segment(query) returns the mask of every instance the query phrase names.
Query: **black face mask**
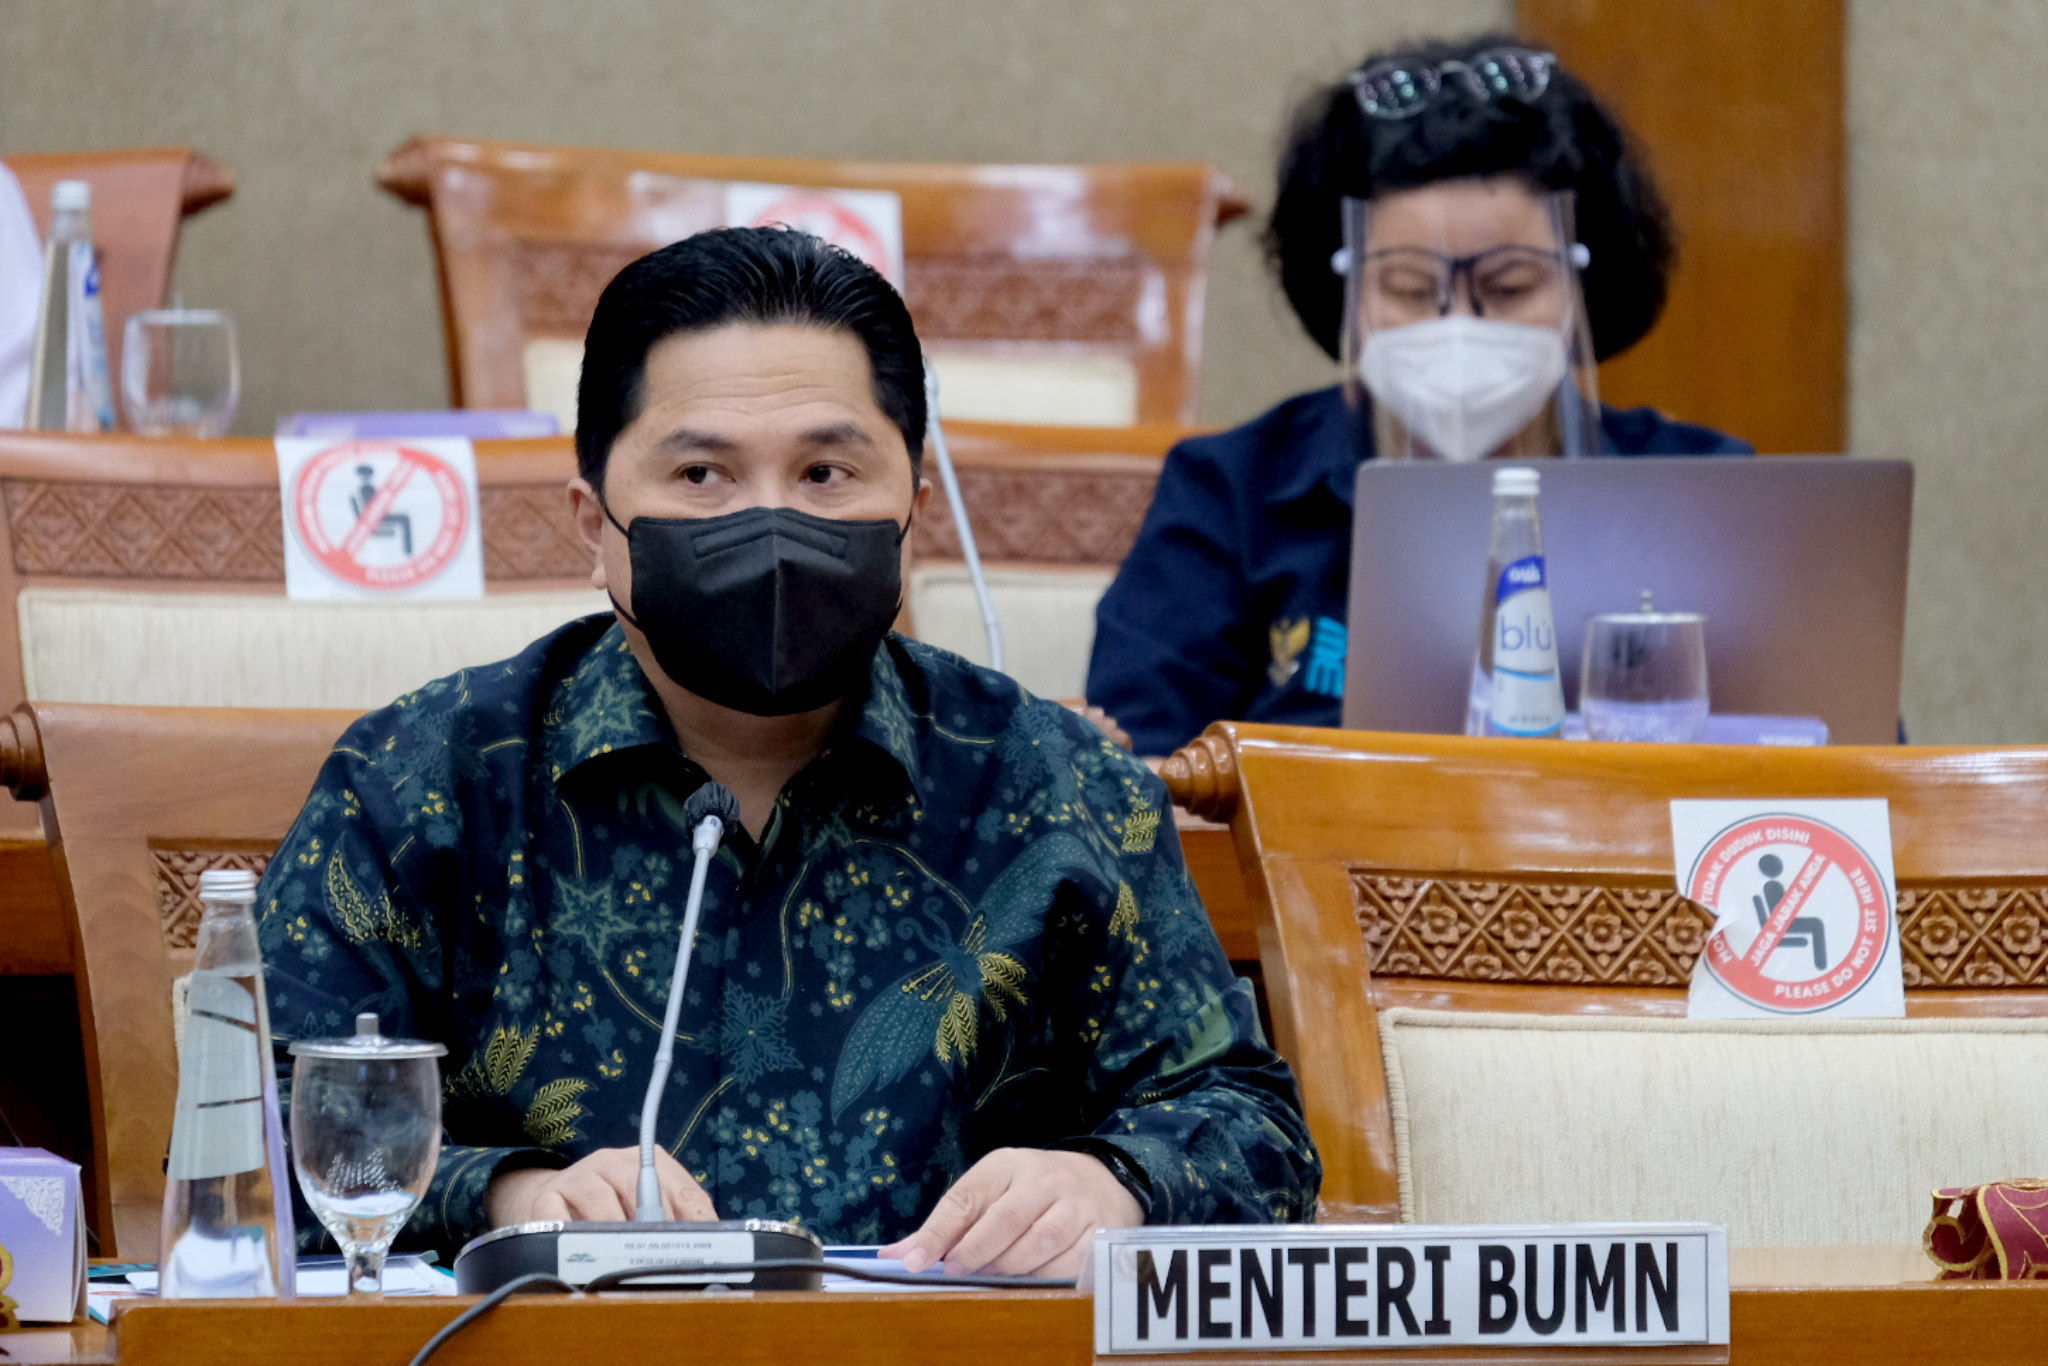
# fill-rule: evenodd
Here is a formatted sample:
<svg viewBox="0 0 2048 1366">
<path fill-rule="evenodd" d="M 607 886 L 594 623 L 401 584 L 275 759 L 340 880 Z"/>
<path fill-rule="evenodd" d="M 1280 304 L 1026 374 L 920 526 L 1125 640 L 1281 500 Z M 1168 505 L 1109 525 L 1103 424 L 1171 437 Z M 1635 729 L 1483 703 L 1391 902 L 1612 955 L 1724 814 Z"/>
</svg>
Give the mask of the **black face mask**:
<svg viewBox="0 0 2048 1366">
<path fill-rule="evenodd" d="M 900 549 L 905 530 L 889 520 L 839 521 L 791 509 L 758 507 L 704 518 L 636 517 L 627 528 L 605 508 L 606 515 L 627 537 L 633 581 L 633 611 L 611 598 L 620 615 L 644 634 L 659 666 L 677 685 L 718 705 L 755 715 L 778 716 L 813 710 L 861 690 L 877 649 L 893 623 L 901 598 Z"/>
</svg>

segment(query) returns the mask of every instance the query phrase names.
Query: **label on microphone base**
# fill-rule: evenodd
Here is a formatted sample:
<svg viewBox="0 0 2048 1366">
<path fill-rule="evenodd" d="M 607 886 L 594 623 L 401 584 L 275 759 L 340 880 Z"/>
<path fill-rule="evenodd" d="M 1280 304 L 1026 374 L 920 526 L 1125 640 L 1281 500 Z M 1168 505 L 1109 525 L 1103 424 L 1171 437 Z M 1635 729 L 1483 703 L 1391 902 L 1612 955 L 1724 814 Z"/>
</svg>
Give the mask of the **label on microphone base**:
<svg viewBox="0 0 2048 1366">
<path fill-rule="evenodd" d="M 567 1229 L 557 1236 L 557 1275 L 573 1284 L 582 1284 L 603 1275 L 642 1268 L 690 1264 L 719 1265 L 749 1262 L 755 1258 L 753 1234 L 745 1232 L 684 1233 L 661 1231 L 642 1233 L 620 1230 L 582 1233 Z M 751 1283 L 755 1272 L 702 1275 L 680 1274 L 633 1281 L 636 1286 Z"/>
</svg>

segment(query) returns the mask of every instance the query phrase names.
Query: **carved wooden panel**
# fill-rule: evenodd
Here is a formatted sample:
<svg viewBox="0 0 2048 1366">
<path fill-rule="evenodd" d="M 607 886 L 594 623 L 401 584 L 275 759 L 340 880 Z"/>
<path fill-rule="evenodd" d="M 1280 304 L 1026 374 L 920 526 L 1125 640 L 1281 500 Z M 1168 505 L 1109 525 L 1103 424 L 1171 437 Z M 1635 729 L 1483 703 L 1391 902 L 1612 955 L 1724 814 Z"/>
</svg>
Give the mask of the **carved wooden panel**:
<svg viewBox="0 0 2048 1366">
<path fill-rule="evenodd" d="M 986 560 L 1116 567 L 1128 553 L 1150 502 L 1156 481 L 1152 474 L 985 469 L 961 468 L 960 483 L 981 556 Z M 945 498 L 935 497 L 917 526 L 917 552 L 924 557 L 955 560 L 961 555 L 958 534 Z"/>
<path fill-rule="evenodd" d="M 19 573 L 97 577 L 252 582 L 283 581 L 281 507 L 276 490 L 206 488 L 172 485 L 121 485 L 78 481 L 6 480 L 3 487 L 16 569 Z"/>
<path fill-rule="evenodd" d="M 1899 889 L 1899 909 L 1904 982 L 1907 987 L 1981 989 L 2048 986 L 2048 886 L 1951 885 L 1940 887 Z"/>
<path fill-rule="evenodd" d="M 1712 917 L 1668 887 L 1628 882 L 1561 884 L 1488 879 L 1410 877 L 1354 869 L 1354 900 L 1373 972 L 1476 981 L 1646 986 L 1685 986 Z"/>
<path fill-rule="evenodd" d="M 1033 261 L 995 255 L 983 257 L 919 257 L 905 262 L 905 297 L 918 329 L 924 339 L 974 340 L 1073 341 L 1131 347 L 1140 340 L 1140 311 L 1149 269 L 1139 257 Z M 1164 334 L 1163 315 L 1152 330 Z"/>
<path fill-rule="evenodd" d="M 224 869 L 253 871 L 260 877 L 270 859 L 269 853 L 214 850 L 151 849 L 158 878 L 160 921 L 167 949 L 193 949 L 202 912 L 198 894 L 200 875 L 206 871 Z"/>
<path fill-rule="evenodd" d="M 1568 883 L 1532 880 L 1442 878 L 1353 869 L 1353 903 L 1374 973 L 1480 982 L 1685 987 L 1712 921 L 1708 913 L 1663 882 L 1626 878 Z M 1898 904 L 1904 984 L 1917 989 L 2048 988 L 2048 883 L 2030 885 L 1901 887 Z"/>
<path fill-rule="evenodd" d="M 14 553 L 14 567 L 19 574 L 166 581 L 283 583 L 282 513 L 275 489 L 31 480 L 0 480 Z M 576 533 L 562 484 L 487 487 L 480 492 L 486 577 L 493 580 L 580 579 L 590 571 L 589 557 Z"/>
<path fill-rule="evenodd" d="M 1025 261 L 1008 255 L 913 257 L 906 262 L 904 295 L 921 337 L 926 340 L 1069 341 L 1130 348 L 1148 331 L 1165 335 L 1164 288 L 1156 288 L 1159 317 L 1151 328 L 1140 328 L 1148 275 L 1156 276 L 1142 256 Z M 516 240 L 509 247 L 516 312 L 527 335 L 581 338 L 586 331 L 599 296 L 612 277 L 650 248 L 634 245 Z"/>
<path fill-rule="evenodd" d="M 600 292 L 620 270 L 651 248 L 639 246 L 590 243 L 515 240 L 511 247 L 511 273 L 517 313 L 528 334 L 581 338 L 586 332 Z"/>
<path fill-rule="evenodd" d="M 480 494 L 486 577 L 494 581 L 515 580 L 578 579 L 588 576 L 592 560 L 572 520 L 568 494 L 561 484 L 507 486 L 483 489 Z"/>
</svg>

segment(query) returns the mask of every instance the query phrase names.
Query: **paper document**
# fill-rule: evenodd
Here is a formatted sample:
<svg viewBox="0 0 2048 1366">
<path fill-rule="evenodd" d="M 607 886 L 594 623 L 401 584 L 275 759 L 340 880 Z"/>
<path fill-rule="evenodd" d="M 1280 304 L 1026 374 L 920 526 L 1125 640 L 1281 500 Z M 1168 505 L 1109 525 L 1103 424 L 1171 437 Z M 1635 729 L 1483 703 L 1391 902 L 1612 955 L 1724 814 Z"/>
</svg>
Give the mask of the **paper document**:
<svg viewBox="0 0 2048 1366">
<path fill-rule="evenodd" d="M 456 1291 L 453 1276 L 417 1254 L 402 1254 L 389 1257 L 384 1268 L 383 1289 L 386 1296 L 453 1295 Z M 110 1322 L 114 1300 L 156 1295 L 159 1276 L 153 1268 L 130 1270 L 124 1278 L 93 1279 L 88 1288 L 88 1310 L 96 1322 Z M 303 1297 L 341 1297 L 347 1293 L 345 1265 L 339 1256 L 301 1258 L 297 1270 L 297 1293 Z"/>
</svg>

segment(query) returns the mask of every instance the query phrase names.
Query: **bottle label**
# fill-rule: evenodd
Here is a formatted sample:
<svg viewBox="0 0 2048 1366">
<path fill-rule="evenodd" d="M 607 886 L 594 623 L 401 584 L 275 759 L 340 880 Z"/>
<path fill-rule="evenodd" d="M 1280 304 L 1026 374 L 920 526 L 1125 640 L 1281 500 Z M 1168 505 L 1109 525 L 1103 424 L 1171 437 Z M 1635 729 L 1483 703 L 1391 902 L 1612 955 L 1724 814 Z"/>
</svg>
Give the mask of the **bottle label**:
<svg viewBox="0 0 2048 1366">
<path fill-rule="evenodd" d="M 1534 554 L 1505 564 L 1497 583 L 1492 659 L 1493 667 L 1486 729 L 1489 734 L 1534 737 L 1558 734 L 1564 715 L 1554 622 L 1544 557 Z"/>
<path fill-rule="evenodd" d="M 256 1000 L 249 983 L 216 969 L 200 969 L 189 978 L 186 1024 L 180 1050 L 179 1092 L 166 1176 L 178 1181 L 236 1175 L 265 1165 L 264 1059 L 261 1054 Z"/>
<path fill-rule="evenodd" d="M 91 242 L 77 240 L 69 245 L 68 272 L 70 326 L 67 349 L 66 424 L 69 431 L 93 433 L 113 430 L 114 424 L 99 275 Z"/>
</svg>

